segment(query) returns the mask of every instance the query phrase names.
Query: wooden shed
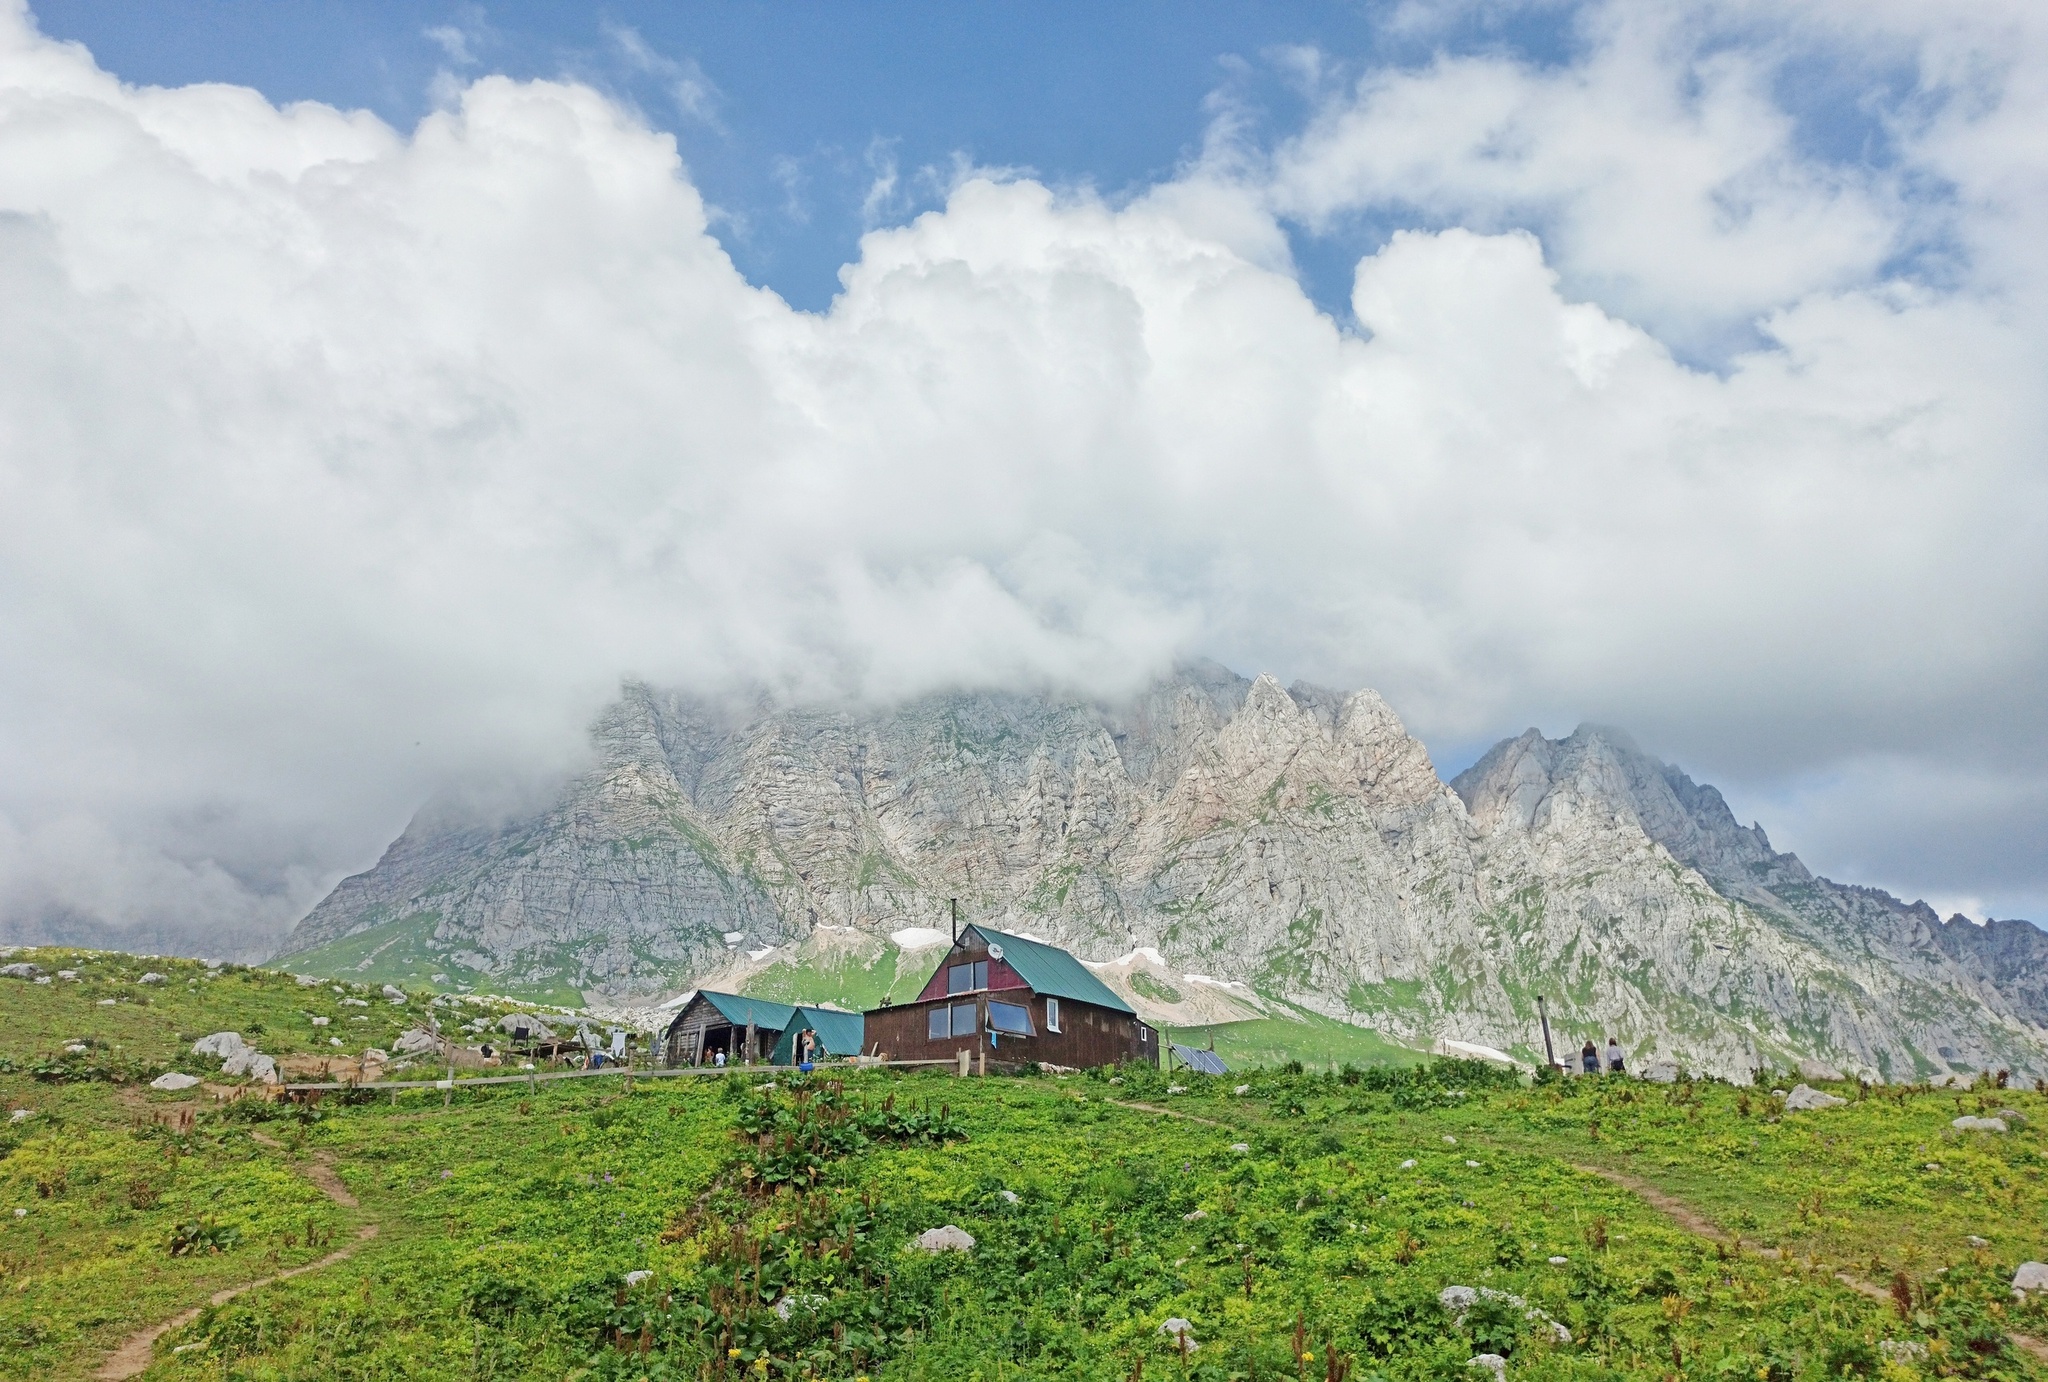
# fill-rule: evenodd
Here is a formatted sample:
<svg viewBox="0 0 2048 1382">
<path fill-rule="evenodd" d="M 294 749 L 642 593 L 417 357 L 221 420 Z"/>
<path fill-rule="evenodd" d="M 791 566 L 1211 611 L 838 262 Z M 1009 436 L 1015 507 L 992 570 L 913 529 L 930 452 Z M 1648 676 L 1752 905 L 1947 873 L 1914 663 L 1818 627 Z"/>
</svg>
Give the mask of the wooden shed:
<svg viewBox="0 0 2048 1382">
<path fill-rule="evenodd" d="M 790 1005 L 725 993 L 700 990 L 685 1004 L 663 1034 L 660 1046 L 660 1062 L 666 1067 L 693 1066 L 714 1063 L 716 1052 L 725 1051 L 728 1062 L 765 1061 L 797 1010 Z M 747 1045 L 750 1031 L 753 1045 Z"/>
<path fill-rule="evenodd" d="M 898 1059 L 952 1058 L 963 1050 L 997 1064 L 1045 1063 L 1084 1068 L 1136 1061 L 1158 1064 L 1157 1034 L 1130 1007 L 1072 955 L 1061 948 L 973 924 L 964 930 L 914 1001 L 868 1010 L 864 1034 L 867 1051 Z"/>
</svg>

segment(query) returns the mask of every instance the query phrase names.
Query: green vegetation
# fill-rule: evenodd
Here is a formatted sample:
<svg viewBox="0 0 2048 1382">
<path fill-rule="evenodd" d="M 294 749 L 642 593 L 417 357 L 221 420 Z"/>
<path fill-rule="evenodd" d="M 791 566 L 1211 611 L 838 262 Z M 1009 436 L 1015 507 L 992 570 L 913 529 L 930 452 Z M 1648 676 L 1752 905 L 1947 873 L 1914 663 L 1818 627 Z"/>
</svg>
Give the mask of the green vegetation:
<svg viewBox="0 0 2048 1382">
<path fill-rule="evenodd" d="M 1177 1003 L 1183 1000 L 1183 994 L 1179 990 L 1147 973 L 1141 971 L 1132 975 L 1130 982 L 1133 989 L 1143 996 L 1165 1003 Z"/>
<path fill-rule="evenodd" d="M 358 1055 L 369 1046 L 389 1049 L 396 1036 L 430 1011 L 429 995 L 414 993 L 402 1004 L 390 1003 L 379 986 L 357 983 L 298 984 L 292 975 L 234 965 L 211 968 L 197 962 L 99 952 L 46 949 L 13 952 L 9 960 L 34 962 L 52 974 L 51 984 L 0 979 L 0 1075 L 21 1074 L 45 1083 L 108 1081 L 142 1083 L 171 1068 L 198 1075 L 218 1073 L 221 1062 L 190 1054 L 194 1039 L 221 1030 L 237 1030 L 253 1045 L 276 1057 Z M 140 982 L 148 974 L 163 975 L 162 982 Z M 62 971 L 74 972 L 76 980 L 53 978 Z"/>
<path fill-rule="evenodd" d="M 152 962 L 174 980 L 102 1009 L 84 986 L 0 980 L 0 1097 L 30 1114 L 0 1135 L 0 1378 L 85 1378 L 121 1340 L 235 1285 L 352 1249 L 351 1256 L 206 1309 L 157 1340 L 150 1378 L 895 1379 L 1365 1379 L 1485 1378 L 1466 1362 L 1480 1352 L 1505 1354 L 1510 1378 L 1818 1382 L 1823 1378 L 2044 1377 L 2010 1332 L 2048 1335 L 2048 1306 L 2011 1299 L 2012 1269 L 2048 1246 L 2040 1093 L 1837 1089 L 1849 1105 L 1795 1114 L 1761 1091 L 1603 1079 L 1538 1082 L 1472 1061 L 1205 1077 L 1135 1068 L 1086 1076 L 969 1079 L 873 1070 L 805 1081 L 786 1071 L 379 1093 L 307 1107 L 158 1095 L 133 1081 L 189 1031 L 287 1022 L 316 992 L 252 971 L 185 983 L 194 966 Z M 86 1036 L 136 1054 L 59 1076 L 31 1071 L 49 1040 Z M 2006 1107 L 2020 1114 L 2005 1135 L 1955 1133 L 1952 1117 Z M 973 1235 L 971 1252 L 924 1254 L 913 1239 L 947 1224 Z M 1189 1321 L 1193 1353 L 1160 1329 L 1169 1318 Z M 1448 1286 L 1476 1288 L 1461 1311 L 1439 1303 Z M 331 1175 L 360 1203 L 349 1208 L 320 1189 Z"/>
<path fill-rule="evenodd" d="M 902 951 L 892 942 L 883 941 L 880 956 L 852 950 L 838 951 L 820 948 L 793 962 L 778 962 L 753 976 L 742 987 L 746 995 L 788 1003 L 831 1004 L 856 1013 L 880 1006 L 885 997 L 897 1003 L 916 997 L 936 962 L 936 952 L 922 952 L 919 962 L 906 968 L 900 964 Z"/>
<path fill-rule="evenodd" d="M 1312 1069 L 1333 1070 L 1343 1065 L 1414 1064 L 1429 1059 L 1425 1054 L 1388 1041 L 1373 1030 L 1267 1000 L 1288 1015 L 1206 1026 L 1174 1027 L 1166 1034 L 1173 1042 L 1201 1048 L 1213 1042 L 1215 1050 L 1233 1070 L 1280 1066 L 1295 1060 Z"/>
<path fill-rule="evenodd" d="M 584 1002 L 581 992 L 564 980 L 530 982 L 486 973 L 458 963 L 449 952 L 455 948 L 433 941 L 440 914 L 427 910 L 387 921 L 281 961 L 297 972 L 378 986 L 388 983 L 409 989 L 449 992 L 478 991 L 506 995 L 542 1003 L 576 1006 Z"/>
</svg>

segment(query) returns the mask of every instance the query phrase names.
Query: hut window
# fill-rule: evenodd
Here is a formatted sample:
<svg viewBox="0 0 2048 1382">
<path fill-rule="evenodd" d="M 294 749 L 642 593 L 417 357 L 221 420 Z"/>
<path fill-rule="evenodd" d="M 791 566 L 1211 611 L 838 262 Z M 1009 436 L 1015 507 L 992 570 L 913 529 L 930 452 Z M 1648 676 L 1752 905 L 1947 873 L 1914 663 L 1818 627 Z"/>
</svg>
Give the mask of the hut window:
<svg viewBox="0 0 2048 1382">
<path fill-rule="evenodd" d="M 950 1023 L 949 1008 L 942 1006 L 937 1006 L 928 1011 L 928 1040 L 944 1040 L 950 1036 Z"/>
<path fill-rule="evenodd" d="M 947 991 L 949 995 L 986 989 L 988 985 L 988 961 L 978 961 L 967 964 L 949 966 Z"/>
<path fill-rule="evenodd" d="M 1028 1009 L 1020 1005 L 992 1000 L 989 1005 L 989 1025 L 999 1033 L 1024 1036 L 1036 1035 L 1030 1021 Z"/>
<path fill-rule="evenodd" d="M 972 1002 L 951 1005 L 951 1030 L 954 1037 L 975 1035 L 977 1028 L 977 1006 Z"/>
<path fill-rule="evenodd" d="M 1060 1032 L 1060 1007 L 1058 998 L 1049 997 L 1045 1000 L 1046 1020 L 1047 1030 L 1054 1033 Z"/>
</svg>

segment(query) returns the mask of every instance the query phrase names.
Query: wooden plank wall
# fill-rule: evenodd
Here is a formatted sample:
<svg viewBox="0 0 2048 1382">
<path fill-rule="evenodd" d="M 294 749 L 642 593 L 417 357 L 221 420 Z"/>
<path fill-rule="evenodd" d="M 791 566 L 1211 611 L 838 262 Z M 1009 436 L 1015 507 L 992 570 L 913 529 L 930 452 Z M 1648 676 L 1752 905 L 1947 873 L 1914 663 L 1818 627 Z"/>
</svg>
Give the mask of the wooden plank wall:
<svg viewBox="0 0 2048 1382">
<path fill-rule="evenodd" d="M 1004 1038 L 991 1049 L 984 1029 L 974 1035 L 933 1041 L 927 1036 L 930 1009 L 947 1005 L 947 1000 L 909 1003 L 870 1010 L 865 1015 L 865 1049 L 870 1055 L 879 1052 L 893 1059 L 943 1059 L 965 1049 L 978 1058 L 985 1050 L 990 1061 L 1021 1063 L 1035 1061 L 1084 1068 L 1134 1061 L 1157 1063 L 1159 1050 L 1155 1032 L 1135 1017 L 1071 999 L 1061 999 L 1061 1032 L 1047 1030 L 1044 998 L 1034 993 L 1027 997 L 1038 1036 L 1022 1039 Z M 1027 996 L 1014 991 L 998 995 L 1007 1002 Z M 979 994 L 973 996 L 979 1008 L 989 995 Z M 977 1027 L 986 1028 L 985 1008 Z"/>
</svg>

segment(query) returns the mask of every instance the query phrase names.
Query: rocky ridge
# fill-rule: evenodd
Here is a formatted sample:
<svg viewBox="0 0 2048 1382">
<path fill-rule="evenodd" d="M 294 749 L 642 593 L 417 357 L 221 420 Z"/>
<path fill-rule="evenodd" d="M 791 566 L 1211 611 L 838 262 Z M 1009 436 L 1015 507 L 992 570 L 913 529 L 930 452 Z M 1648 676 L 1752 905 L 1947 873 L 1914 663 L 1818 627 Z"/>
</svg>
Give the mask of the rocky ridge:
<svg viewBox="0 0 2048 1382">
<path fill-rule="evenodd" d="M 1817 878 L 1753 827 L 1739 827 L 1718 794 L 1596 726 L 1554 742 L 1533 731 L 1501 744 L 1449 785 L 1379 695 L 1253 680 L 1210 664 L 1189 667 L 1120 707 L 1002 692 L 940 695 L 880 710 L 718 706 L 632 684 L 592 731 L 601 759 L 547 810 L 505 825 L 461 825 L 423 812 L 374 869 L 345 881 L 298 927 L 283 954 L 357 972 L 398 954 L 454 983 L 517 989 L 556 983 L 623 996 L 670 992 L 699 978 L 858 943 L 894 963 L 891 933 L 944 929 L 951 897 L 969 917 L 1056 940 L 1127 985 L 1194 973 L 1254 1011 L 1297 1005 L 1421 1046 L 1455 1039 L 1538 1055 L 1534 998 L 1546 994 L 1560 1042 L 1614 1031 L 1640 1053 L 1739 1078 L 1755 1066 L 1815 1057 L 1891 1079 L 1995 1067 L 2048 1073 L 2040 993 L 2011 978 L 2026 962 L 1952 932 L 1923 907 Z"/>
</svg>

